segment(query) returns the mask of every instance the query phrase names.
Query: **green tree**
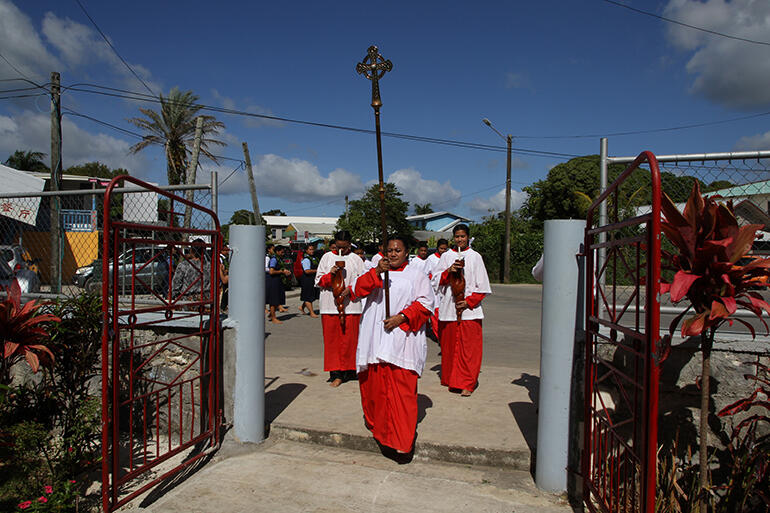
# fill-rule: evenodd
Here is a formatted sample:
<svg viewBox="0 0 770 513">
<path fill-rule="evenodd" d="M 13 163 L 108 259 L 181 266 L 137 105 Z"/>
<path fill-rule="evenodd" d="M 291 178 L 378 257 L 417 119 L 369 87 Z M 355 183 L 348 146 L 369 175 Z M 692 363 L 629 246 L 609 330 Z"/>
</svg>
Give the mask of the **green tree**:
<svg viewBox="0 0 770 513">
<path fill-rule="evenodd" d="M 111 169 L 104 164 L 96 161 L 69 167 L 63 172 L 66 174 L 81 176 L 96 177 L 100 178 L 111 179 L 117 176 L 131 174 L 125 169 L 121 168 Z"/>
<path fill-rule="evenodd" d="M 261 213 L 262 216 L 288 216 L 285 212 L 280 209 L 274 209 Z"/>
<path fill-rule="evenodd" d="M 574 158 L 551 169 L 546 178 L 524 188 L 529 196 L 522 210 L 523 215 L 537 227 L 541 227 L 546 219 L 584 219 L 591 204 L 599 195 L 600 189 L 599 155 L 590 155 Z M 627 209 L 650 204 L 652 195 L 649 171 L 642 167 L 627 178 L 621 187 L 618 208 Z M 661 175 L 661 183 L 663 191 L 676 202 L 686 201 L 696 177 L 663 171 Z M 608 180 L 610 184 L 626 170 L 626 164 L 608 164 Z"/>
<path fill-rule="evenodd" d="M 350 231 L 353 239 L 365 242 L 373 242 L 378 241 L 382 238 L 379 196 L 379 185 L 375 184 L 370 187 L 361 199 L 350 202 L 347 218 L 341 217 L 337 223 L 337 229 Z M 409 203 L 401 199 L 402 195 L 394 183 L 385 183 L 385 210 L 388 233 L 397 233 L 410 236 L 413 232 L 413 228 L 406 219 Z"/>
<path fill-rule="evenodd" d="M 50 171 L 50 169 L 43 161 L 47 154 L 41 152 L 17 150 L 5 160 L 5 165 L 18 170 L 38 172 L 43 171 Z"/>
<path fill-rule="evenodd" d="M 417 215 L 421 215 L 433 213 L 434 211 L 431 205 L 431 203 L 427 203 L 425 204 L 415 204 L 414 209 L 415 207 L 415 214 Z"/>
<path fill-rule="evenodd" d="M 511 219 L 511 257 L 510 282 L 515 283 L 536 283 L 531 274 L 531 270 L 542 254 L 543 248 L 543 230 L 535 227 L 515 212 Z M 474 239 L 473 248 L 483 256 L 489 277 L 494 281 L 503 282 L 503 263 L 504 246 L 503 242 L 505 229 L 504 214 L 485 216 L 482 222 L 471 225 L 470 229 Z"/>
<path fill-rule="evenodd" d="M 146 131 L 143 139 L 130 148 L 130 153 L 136 153 L 150 146 L 161 146 L 165 148 L 168 182 L 170 186 L 186 182 L 188 159 L 193 145 L 197 118 L 202 107 L 195 102 L 200 98 L 191 91 L 181 91 L 175 86 L 166 98 L 160 93 L 160 112 L 147 108 L 138 108 L 145 117 L 130 118 L 129 122 Z M 217 164 L 217 159 L 209 150 L 209 145 L 225 146 L 225 142 L 212 138 L 226 125 L 209 115 L 202 115 L 204 121 L 200 149 L 200 153 Z"/>
</svg>

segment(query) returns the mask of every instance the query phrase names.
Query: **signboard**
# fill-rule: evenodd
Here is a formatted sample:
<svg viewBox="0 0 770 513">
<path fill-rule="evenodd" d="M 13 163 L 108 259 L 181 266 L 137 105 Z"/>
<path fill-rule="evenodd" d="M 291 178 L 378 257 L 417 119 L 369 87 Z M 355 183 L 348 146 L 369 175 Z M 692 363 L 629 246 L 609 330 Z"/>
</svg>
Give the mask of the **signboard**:
<svg viewBox="0 0 770 513">
<path fill-rule="evenodd" d="M 35 226 L 41 198 L 32 195 L 28 197 L 16 198 L 0 198 L 0 215 L 28 224 Z M 6 166 L 0 165 L 0 181 L 3 185 L 3 192 L 12 193 L 27 193 L 36 194 L 44 189 L 45 180 Z"/>
</svg>

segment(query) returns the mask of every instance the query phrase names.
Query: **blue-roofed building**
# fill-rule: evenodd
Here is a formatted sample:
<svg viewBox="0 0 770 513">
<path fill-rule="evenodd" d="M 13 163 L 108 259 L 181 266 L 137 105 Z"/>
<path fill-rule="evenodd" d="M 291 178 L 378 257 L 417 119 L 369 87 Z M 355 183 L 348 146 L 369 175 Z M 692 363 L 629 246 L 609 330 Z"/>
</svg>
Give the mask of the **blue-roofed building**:
<svg viewBox="0 0 770 513">
<path fill-rule="evenodd" d="M 449 212 L 443 211 L 426 214 L 415 215 L 406 217 L 408 223 L 414 227 L 415 231 L 438 232 L 450 232 L 457 224 L 464 223 L 469 223 L 470 219 Z"/>
</svg>

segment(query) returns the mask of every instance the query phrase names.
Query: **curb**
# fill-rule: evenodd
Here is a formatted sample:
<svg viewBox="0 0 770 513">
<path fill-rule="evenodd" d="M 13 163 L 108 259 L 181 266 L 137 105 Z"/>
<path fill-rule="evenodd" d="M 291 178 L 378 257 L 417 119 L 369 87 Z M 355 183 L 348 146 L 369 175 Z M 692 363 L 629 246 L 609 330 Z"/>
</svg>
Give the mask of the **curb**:
<svg viewBox="0 0 770 513">
<path fill-rule="evenodd" d="M 515 470 L 530 471 L 531 463 L 531 455 L 529 450 L 521 450 L 511 451 L 473 447 L 444 445 L 419 442 L 419 435 L 415 447 L 415 459 L 445 462 L 449 463 L 509 468 Z M 280 424 L 272 424 L 269 428 L 268 438 L 274 436 L 284 440 L 370 452 L 379 453 L 380 449 L 372 437 L 343 433 L 326 432 L 307 428 Z"/>
</svg>

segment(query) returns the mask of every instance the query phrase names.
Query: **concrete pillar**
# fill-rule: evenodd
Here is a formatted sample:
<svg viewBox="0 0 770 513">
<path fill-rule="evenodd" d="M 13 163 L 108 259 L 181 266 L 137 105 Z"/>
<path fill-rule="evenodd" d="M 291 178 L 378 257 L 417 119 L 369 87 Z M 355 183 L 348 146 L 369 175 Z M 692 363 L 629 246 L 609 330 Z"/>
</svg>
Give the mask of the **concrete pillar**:
<svg viewBox="0 0 770 513">
<path fill-rule="evenodd" d="M 584 240 L 585 220 L 549 220 L 545 222 L 544 245 L 544 272 L 542 302 L 540 382 L 536 468 L 536 485 L 541 489 L 552 492 L 566 492 L 568 458 L 570 394 L 578 304 L 583 304 L 579 297 L 579 260 L 577 256 Z"/>
<path fill-rule="evenodd" d="M 242 442 L 261 442 L 264 438 L 265 416 L 265 403 L 264 384 L 265 378 L 264 351 L 264 334 L 265 276 L 263 263 L 265 255 L 265 227 L 261 225 L 230 225 L 230 246 L 232 250 L 229 285 L 229 314 L 236 324 L 235 361 L 235 377 L 233 407 L 233 427 L 235 436 Z"/>
</svg>

